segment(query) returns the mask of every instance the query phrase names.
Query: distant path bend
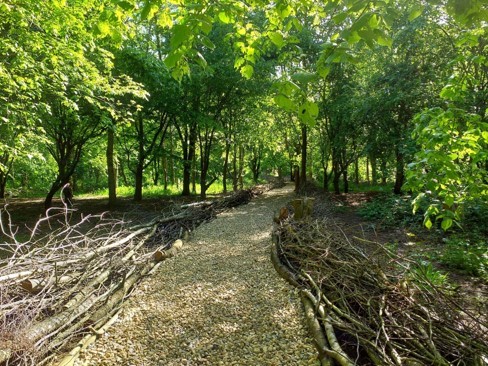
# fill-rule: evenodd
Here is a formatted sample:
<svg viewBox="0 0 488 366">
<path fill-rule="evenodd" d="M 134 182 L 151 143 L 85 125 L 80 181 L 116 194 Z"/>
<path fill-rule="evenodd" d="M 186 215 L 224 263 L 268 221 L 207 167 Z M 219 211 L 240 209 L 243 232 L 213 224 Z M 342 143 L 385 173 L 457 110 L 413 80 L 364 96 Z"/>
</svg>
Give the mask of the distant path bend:
<svg viewBox="0 0 488 366">
<path fill-rule="evenodd" d="M 209 365 L 270 366 L 298 366 L 319 365 L 313 343 L 308 335 L 299 296 L 275 271 L 269 258 L 273 213 L 291 199 L 291 189 L 291 185 L 270 191 L 249 203 L 219 215 L 215 220 L 199 227 L 194 233 L 191 240 L 177 256 L 164 262 L 156 273 L 143 281 L 125 305 L 119 319 L 102 338 L 84 353 L 76 365 L 159 366 Z"/>
</svg>

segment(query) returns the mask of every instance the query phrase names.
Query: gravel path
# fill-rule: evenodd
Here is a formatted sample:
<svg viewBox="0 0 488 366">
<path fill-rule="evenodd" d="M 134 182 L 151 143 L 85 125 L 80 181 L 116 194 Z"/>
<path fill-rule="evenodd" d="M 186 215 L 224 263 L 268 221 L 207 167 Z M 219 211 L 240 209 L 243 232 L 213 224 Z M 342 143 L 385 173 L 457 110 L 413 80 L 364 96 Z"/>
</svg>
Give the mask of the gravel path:
<svg viewBox="0 0 488 366">
<path fill-rule="evenodd" d="M 269 259 L 270 237 L 273 213 L 290 199 L 291 189 L 291 185 L 271 191 L 245 205 L 219 215 L 217 219 L 198 228 L 194 233 L 191 240 L 177 256 L 164 262 L 155 274 L 141 283 L 126 304 L 118 320 L 101 339 L 85 351 L 76 365 L 161 366 L 205 365 L 281 365 L 285 366 L 318 365 L 315 348 L 308 335 L 298 294 L 283 280 L 277 275 Z"/>
</svg>

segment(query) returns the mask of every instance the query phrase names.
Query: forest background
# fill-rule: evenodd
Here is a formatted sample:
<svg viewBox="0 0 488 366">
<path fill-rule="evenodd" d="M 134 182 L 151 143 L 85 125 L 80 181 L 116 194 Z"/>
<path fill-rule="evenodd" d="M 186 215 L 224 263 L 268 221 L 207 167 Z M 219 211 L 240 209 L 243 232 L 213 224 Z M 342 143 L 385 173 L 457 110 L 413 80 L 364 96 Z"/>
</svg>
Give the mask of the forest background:
<svg viewBox="0 0 488 366">
<path fill-rule="evenodd" d="M 66 0 L 32 1 L 2 0 L 0 8 L 0 198 L 43 196 L 46 209 L 65 184 L 71 182 L 77 195 L 84 193 L 108 195 L 110 207 L 117 205 L 117 195 L 132 195 L 136 202 L 151 194 L 201 194 L 231 191 L 272 176 L 297 177 L 302 188 L 311 182 L 335 193 L 364 189 L 407 194 L 408 205 L 400 205 L 405 217 L 416 211 L 425 227 L 445 230 L 477 228 L 471 238 L 456 241 L 456 248 L 475 254 L 477 273 L 486 273 L 486 235 L 488 183 L 488 58 L 488 0 L 369 1 L 361 0 L 216 1 L 192 0 Z M 389 216 L 400 199 L 382 195 L 380 205 L 363 209 L 367 215 Z"/>
</svg>

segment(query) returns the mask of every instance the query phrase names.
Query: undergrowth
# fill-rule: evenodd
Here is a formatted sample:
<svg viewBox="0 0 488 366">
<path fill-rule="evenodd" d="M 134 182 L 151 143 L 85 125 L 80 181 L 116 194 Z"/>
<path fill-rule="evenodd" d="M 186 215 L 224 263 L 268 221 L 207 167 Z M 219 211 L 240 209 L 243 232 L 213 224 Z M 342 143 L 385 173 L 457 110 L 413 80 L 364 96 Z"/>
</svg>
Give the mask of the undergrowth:
<svg viewBox="0 0 488 366">
<path fill-rule="evenodd" d="M 423 219 L 421 213 L 413 214 L 411 206 L 411 198 L 408 196 L 401 196 L 385 193 L 377 196 L 371 201 L 362 205 L 358 210 L 359 215 L 367 219 L 378 223 L 387 228 L 391 228 L 400 226 L 404 227 L 421 224 Z"/>
<path fill-rule="evenodd" d="M 436 248 L 429 257 L 446 267 L 468 275 L 488 279 L 488 228 L 486 224 L 488 220 L 488 205 L 480 201 L 474 201 L 468 204 L 465 208 L 462 222 L 460 222 L 460 227 L 454 227 L 446 232 L 434 229 L 429 232 L 422 226 L 423 216 L 421 212 L 412 214 L 411 200 L 409 196 L 398 196 L 391 194 L 380 194 L 371 201 L 362 205 L 358 210 L 359 215 L 384 228 L 403 228 L 416 231 Z M 422 268 L 429 274 L 428 267 Z"/>
</svg>

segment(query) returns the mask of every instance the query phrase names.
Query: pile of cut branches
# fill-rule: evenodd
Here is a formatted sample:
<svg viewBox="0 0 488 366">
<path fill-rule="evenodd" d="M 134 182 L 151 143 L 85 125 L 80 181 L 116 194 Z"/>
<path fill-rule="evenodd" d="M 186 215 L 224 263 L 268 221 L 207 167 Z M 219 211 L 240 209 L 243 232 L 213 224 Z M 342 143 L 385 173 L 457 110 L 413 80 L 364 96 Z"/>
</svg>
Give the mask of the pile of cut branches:
<svg viewBox="0 0 488 366">
<path fill-rule="evenodd" d="M 311 315 L 309 322 L 323 365 L 337 364 L 343 365 L 486 365 L 488 354 L 488 325 L 486 319 L 486 309 L 469 309 L 456 289 L 438 287 L 416 262 L 398 256 L 377 243 L 373 252 L 371 243 L 365 243 L 359 239 L 349 240 L 331 220 L 320 219 L 306 221 L 283 220 L 275 230 L 274 236 L 275 248 L 273 261 L 279 273 L 300 289 L 307 314 Z"/>
<path fill-rule="evenodd" d="M 32 230 L 31 236 L 24 241 L 18 239 L 9 218 L 8 212 L 0 211 L 0 224 L 5 242 L 0 244 L 0 250 L 6 257 L 0 260 L 0 364 L 16 365 L 47 364 L 55 351 L 75 347 L 66 360 L 72 360 L 80 350 L 102 333 L 117 315 L 123 301 L 130 293 L 139 280 L 151 272 L 166 258 L 173 256 L 182 245 L 181 238 L 200 224 L 211 219 L 224 210 L 247 202 L 270 187 L 262 186 L 245 190 L 211 202 L 203 202 L 175 207 L 172 213 L 156 218 L 148 223 L 131 227 L 128 222 L 112 218 L 105 214 L 82 217 L 79 222 L 71 224 L 73 211 L 65 208 L 53 208 L 36 225 Z"/>
</svg>

